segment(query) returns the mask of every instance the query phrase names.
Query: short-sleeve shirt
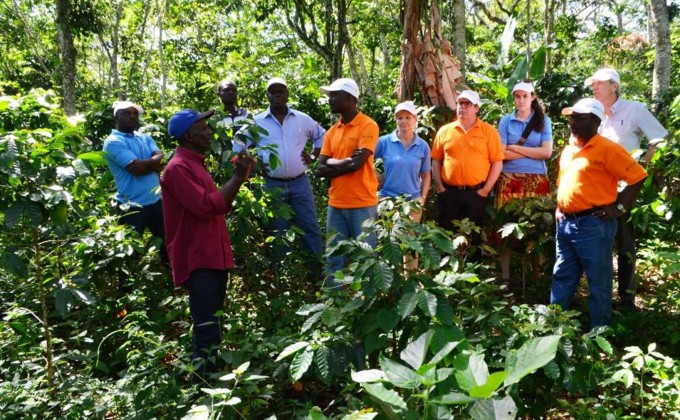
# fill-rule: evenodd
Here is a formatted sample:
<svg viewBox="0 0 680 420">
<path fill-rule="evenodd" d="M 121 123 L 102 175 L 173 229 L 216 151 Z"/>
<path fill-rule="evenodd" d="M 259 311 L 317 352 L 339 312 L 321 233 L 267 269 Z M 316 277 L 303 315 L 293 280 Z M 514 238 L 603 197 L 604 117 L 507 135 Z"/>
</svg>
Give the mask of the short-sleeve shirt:
<svg viewBox="0 0 680 420">
<path fill-rule="evenodd" d="M 611 116 L 602 121 L 598 130 L 599 133 L 622 146 L 629 152 L 640 148 L 641 137 L 644 135 L 652 145 L 661 141 L 668 133 L 667 131 L 650 112 L 645 104 L 640 102 L 625 100 L 619 98 L 612 106 L 611 111 Z"/>
<path fill-rule="evenodd" d="M 486 182 L 492 163 L 504 160 L 504 155 L 502 151 L 499 133 L 494 127 L 477 118 L 473 126 L 466 132 L 458 120 L 441 127 L 435 138 L 431 154 L 433 160 L 443 161 L 441 179 L 445 184 L 457 186 L 474 186 Z"/>
<path fill-rule="evenodd" d="M 104 142 L 103 149 L 108 166 L 114 178 L 117 189 L 116 199 L 121 203 L 136 206 L 147 206 L 155 203 L 161 198 L 158 190 L 159 184 L 159 175 L 155 172 L 151 172 L 144 175 L 133 175 L 126 167 L 135 160 L 149 159 L 160 150 L 152 138 L 148 135 L 136 132 L 130 133 L 125 133 L 114 129 Z"/>
<path fill-rule="evenodd" d="M 375 152 L 375 159 L 382 159 L 384 164 L 384 180 L 377 194 L 382 197 L 396 197 L 402 195 L 406 195 L 412 198 L 420 197 L 422 192 L 422 183 L 421 174 L 430 172 L 431 166 L 429 145 L 422 139 L 416 135 L 409 147 L 405 148 L 397 136 L 397 130 L 392 133 L 379 137 Z"/>
<path fill-rule="evenodd" d="M 583 211 L 595 207 L 608 205 L 616 202 L 618 181 L 622 180 L 629 184 L 634 184 L 646 178 L 646 172 L 630 155 L 623 147 L 596 133 L 586 145 L 580 148 L 571 142 L 566 146 L 561 155 L 558 179 L 557 204 L 561 211 L 571 213 Z"/>
<path fill-rule="evenodd" d="M 330 158 L 341 159 L 351 157 L 355 149 L 367 149 L 372 153 L 361 168 L 353 172 L 344 174 L 331 179 L 331 186 L 329 190 L 329 206 L 341 209 L 348 209 L 368 207 L 378 205 L 377 191 L 378 183 L 373 167 L 374 158 L 373 154 L 376 147 L 379 134 L 378 125 L 370 118 L 362 113 L 358 113 L 347 125 L 340 120 L 327 131 L 320 154 Z"/>
<path fill-rule="evenodd" d="M 258 146 L 277 145 L 276 152 L 281 163 L 275 170 L 268 169 L 268 176 L 275 178 L 294 178 L 305 172 L 307 167 L 301 159 L 301 155 L 307 143 L 311 141 L 313 148 L 320 149 L 323 143 L 325 131 L 320 125 L 305 113 L 289 108 L 282 125 L 269 109 L 255 116 L 256 124 L 266 130 L 267 134 L 260 134 Z M 258 158 L 269 166 L 271 151 L 258 148 Z M 238 152 L 243 148 L 234 144 L 234 151 Z"/>
<path fill-rule="evenodd" d="M 172 270 L 174 285 L 178 286 L 187 281 L 195 269 L 209 269 L 224 270 L 235 267 L 230 240 L 224 216 L 231 208 L 231 204 L 227 204 L 204 166 L 205 156 L 201 154 L 179 146 L 166 168 L 161 179 L 166 246 Z"/>
<path fill-rule="evenodd" d="M 243 125 L 238 122 L 248 119 L 253 119 L 253 115 L 248 109 L 236 107 L 235 112 L 233 115 L 227 112 L 221 111 L 220 112 L 224 117 L 221 121 L 225 124 L 233 125 L 233 133 L 237 133 Z"/>
<path fill-rule="evenodd" d="M 500 120 L 498 129 L 500 136 L 502 145 L 510 145 L 517 144 L 530 120 L 534 115 L 533 111 L 529 118 L 524 121 L 517 118 L 515 110 L 511 113 L 506 115 Z M 508 160 L 504 160 L 502 172 L 507 173 L 542 174 L 547 174 L 547 168 L 544 160 L 531 158 L 525 156 L 518 159 Z M 544 124 L 542 132 L 531 131 L 523 145 L 525 147 L 532 147 L 537 148 L 541 147 L 544 142 L 549 142 L 553 140 L 552 135 L 551 120 L 546 116 L 544 116 Z"/>
</svg>

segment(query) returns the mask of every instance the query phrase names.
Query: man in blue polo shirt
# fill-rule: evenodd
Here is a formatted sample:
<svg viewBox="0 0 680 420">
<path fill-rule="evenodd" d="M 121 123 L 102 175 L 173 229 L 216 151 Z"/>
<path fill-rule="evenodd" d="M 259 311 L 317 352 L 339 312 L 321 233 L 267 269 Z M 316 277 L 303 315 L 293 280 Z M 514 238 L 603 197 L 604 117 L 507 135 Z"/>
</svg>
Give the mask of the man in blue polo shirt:
<svg viewBox="0 0 680 420">
<path fill-rule="evenodd" d="M 277 168 L 270 168 L 270 150 L 258 149 L 259 159 L 269 167 L 265 176 L 265 188 L 281 191 L 283 200 L 294 210 L 293 223 L 303 231 L 302 242 L 304 248 L 312 254 L 309 266 L 309 280 L 314 281 L 319 280 L 321 275 L 322 238 L 316 211 L 316 205 L 310 182 L 306 174 L 307 167 L 318 157 L 323 141 L 325 131 L 319 124 L 306 114 L 288 107 L 288 88 L 284 79 L 276 77 L 269 81 L 267 87 L 267 97 L 270 105 L 267 110 L 254 117 L 256 124 L 266 130 L 268 134 L 261 134 L 257 146 L 276 145 L 276 153 L 281 163 Z M 290 223 L 284 219 L 275 217 L 267 227 L 274 232 L 284 232 L 290 228 Z M 305 146 L 311 142 L 311 152 L 305 151 Z M 238 151 L 243 147 L 235 144 L 234 150 Z M 276 254 L 274 258 L 281 259 Z"/>
<path fill-rule="evenodd" d="M 122 101 L 114 104 L 113 112 L 115 117 L 116 127 L 107 138 L 104 143 L 103 149 L 108 166 L 114 178 L 117 189 L 116 198 L 119 204 L 118 208 L 122 215 L 120 219 L 121 223 L 132 226 L 141 236 L 147 227 L 155 237 L 164 239 L 164 230 L 162 208 L 159 186 L 159 172 L 163 169 L 162 160 L 163 154 L 154 141 L 150 136 L 134 131 L 140 126 L 139 117 L 144 111 L 139 105 L 126 101 Z M 161 258 L 167 263 L 167 254 L 164 245 L 161 249 Z M 121 285 L 121 292 L 130 292 L 130 285 Z"/>
</svg>

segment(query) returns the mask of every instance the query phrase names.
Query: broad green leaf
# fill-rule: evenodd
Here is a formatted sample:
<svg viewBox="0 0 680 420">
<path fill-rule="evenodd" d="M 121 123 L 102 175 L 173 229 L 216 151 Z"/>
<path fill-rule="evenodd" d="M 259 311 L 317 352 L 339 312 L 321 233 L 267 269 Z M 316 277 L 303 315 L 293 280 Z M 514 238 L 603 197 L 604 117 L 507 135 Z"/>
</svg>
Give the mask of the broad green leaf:
<svg viewBox="0 0 680 420">
<path fill-rule="evenodd" d="M 627 389 L 634 383 L 635 378 L 633 372 L 627 369 L 620 369 L 612 375 L 612 380 L 620 382 L 624 384 Z"/>
<path fill-rule="evenodd" d="M 74 296 L 75 296 L 82 302 L 88 305 L 91 305 L 97 302 L 94 296 L 89 292 L 85 290 L 74 288 L 75 289 L 70 289 Z"/>
<path fill-rule="evenodd" d="M 299 380 L 307 370 L 308 370 L 312 363 L 314 355 L 314 351 L 309 347 L 295 354 L 291 362 L 290 367 L 290 371 L 293 382 Z"/>
<path fill-rule="evenodd" d="M 399 245 L 394 241 L 391 236 L 385 236 L 381 242 L 382 254 L 383 258 L 391 265 L 397 267 L 402 265 L 403 258 L 403 254 L 400 249 Z"/>
<path fill-rule="evenodd" d="M 93 152 L 88 152 L 80 154 L 75 158 L 80 160 L 85 161 L 97 166 L 106 166 L 107 164 L 106 160 L 104 157 L 104 152 L 91 151 Z"/>
<path fill-rule="evenodd" d="M 488 368 L 484 360 L 483 354 L 467 352 L 467 351 L 456 357 L 454 364 L 456 370 L 455 377 L 461 389 L 468 392 L 475 387 L 484 384 L 488 379 L 489 375 Z"/>
<path fill-rule="evenodd" d="M 250 365 L 250 362 L 245 362 L 237 367 L 233 372 L 238 375 L 243 375 L 248 369 Z"/>
<path fill-rule="evenodd" d="M 359 308 L 364 305 L 364 304 L 366 300 L 365 296 L 361 295 L 358 295 L 351 300 L 341 309 L 341 313 L 344 313 L 352 311 Z"/>
<path fill-rule="evenodd" d="M 544 372 L 546 376 L 554 380 L 558 379 L 560 375 L 560 368 L 557 362 L 554 359 L 551 361 L 543 367 Z"/>
<path fill-rule="evenodd" d="M 537 50 L 533 52 L 531 59 L 530 70 L 530 76 L 529 76 L 531 80 L 536 80 L 540 79 L 544 76 L 545 72 L 546 58 L 546 47 L 541 45 Z"/>
<path fill-rule="evenodd" d="M 277 362 L 282 360 L 296 353 L 300 350 L 308 346 L 310 344 L 309 343 L 305 341 L 301 341 L 290 345 L 285 348 L 279 355 L 276 359 L 275 361 Z"/>
<path fill-rule="evenodd" d="M 457 347 L 460 342 L 458 341 L 451 341 L 446 343 L 445 343 L 443 347 L 438 351 L 428 363 L 431 364 L 437 364 L 453 350 Z"/>
<path fill-rule="evenodd" d="M 427 315 L 431 317 L 435 317 L 437 308 L 437 297 L 431 293 L 426 290 L 423 290 L 418 293 L 418 307 Z"/>
<path fill-rule="evenodd" d="M 498 388 L 503 382 L 507 375 L 507 372 L 503 371 L 499 371 L 489 375 L 488 379 L 486 383 L 482 385 L 474 387 L 469 391 L 470 396 L 484 399 L 488 398 L 495 393 Z"/>
<path fill-rule="evenodd" d="M 341 420 L 371 420 L 375 418 L 379 413 L 375 412 L 365 412 L 363 410 L 359 411 L 355 411 L 349 414 L 342 417 Z"/>
<path fill-rule="evenodd" d="M 205 405 L 200 405 L 193 407 L 189 410 L 185 419 L 190 420 L 208 420 L 210 417 L 210 409 Z"/>
<path fill-rule="evenodd" d="M 506 359 L 506 370 L 508 375 L 504 383 L 506 387 L 517 382 L 527 375 L 542 367 L 554 359 L 557 348 L 561 337 L 557 334 L 552 336 L 542 337 L 532 339 L 523 344 L 517 351 L 510 351 Z"/>
<path fill-rule="evenodd" d="M 314 359 L 316 370 L 317 375 L 324 383 L 329 384 L 331 379 L 333 375 L 331 368 L 331 360 L 330 362 L 331 353 L 327 346 L 320 346 L 316 351 L 314 355 Z"/>
<path fill-rule="evenodd" d="M 399 321 L 399 316 L 395 309 L 389 309 L 381 308 L 376 315 L 376 321 L 379 328 L 386 332 L 392 331 Z"/>
<path fill-rule="evenodd" d="M 353 370 L 351 372 L 351 377 L 353 381 L 358 383 L 373 382 L 378 382 L 387 380 L 387 377 L 382 370 L 374 369 L 370 369 L 357 372 Z"/>
<path fill-rule="evenodd" d="M 420 380 L 417 374 L 412 370 L 406 367 L 401 364 L 381 355 L 380 358 L 380 366 L 390 382 L 397 387 L 409 389 L 415 388 L 420 384 Z"/>
<path fill-rule="evenodd" d="M 455 250 L 454 245 L 452 239 L 447 236 L 442 232 L 437 230 L 433 230 L 426 236 L 430 241 L 436 245 L 437 249 L 438 250 L 434 252 L 440 251 L 447 254 L 452 254 Z M 425 242 L 424 246 L 429 243 Z"/>
<path fill-rule="evenodd" d="M 414 369 L 419 369 L 422 365 L 425 359 L 430 342 L 434 333 L 431 329 L 415 340 L 408 344 L 406 348 L 400 353 L 400 358 Z"/>
<path fill-rule="evenodd" d="M 509 395 L 504 398 L 499 400 L 488 399 L 486 400 L 477 400 L 470 409 L 470 417 L 475 420 L 510 420 L 515 419 L 517 412 L 517 408 L 513 400 Z"/>
<path fill-rule="evenodd" d="M 598 336 L 594 337 L 598 345 L 607 355 L 611 356 L 613 353 L 613 349 L 610 343 L 603 337 L 598 335 Z"/>
<path fill-rule="evenodd" d="M 390 287 L 394 279 L 394 275 L 393 271 L 388 264 L 383 261 L 377 261 L 372 267 L 372 275 L 376 286 L 379 290 L 383 291 L 387 291 Z"/>
<path fill-rule="evenodd" d="M 320 408 L 318 407 L 313 407 L 308 413 L 307 418 L 306 416 L 305 420 L 327 420 L 328 418 L 322 413 Z"/>
<path fill-rule="evenodd" d="M 468 404 L 477 401 L 477 399 L 462 393 L 454 392 L 442 396 L 431 399 L 431 402 L 435 404 L 451 405 Z"/>
<path fill-rule="evenodd" d="M 239 404 L 241 401 L 241 399 L 237 397 L 231 397 L 230 399 L 224 402 L 224 405 L 229 406 L 231 406 Z"/>
<path fill-rule="evenodd" d="M 451 325 L 453 321 L 454 313 L 453 307 L 449 301 L 445 297 L 441 296 L 437 296 L 437 304 L 436 317 L 442 324 L 447 325 Z"/>
<path fill-rule="evenodd" d="M 384 348 L 386 343 L 387 339 L 386 333 L 375 330 L 366 335 L 365 344 L 365 348 L 366 354 L 372 354 L 375 350 Z"/>
<path fill-rule="evenodd" d="M 403 294 L 397 306 L 397 311 L 400 316 L 403 319 L 409 316 L 413 311 L 418 303 L 418 299 L 417 292 L 410 291 L 404 294 Z"/>
<path fill-rule="evenodd" d="M 326 308 L 326 304 L 322 303 L 318 303 L 314 304 L 306 304 L 300 307 L 296 312 L 297 315 L 300 315 L 305 316 L 315 312 L 321 311 Z"/>
<path fill-rule="evenodd" d="M 406 411 L 407 407 L 406 403 L 403 399 L 397 392 L 388 389 L 381 383 L 363 383 L 361 385 L 368 394 L 377 402 L 381 409 L 389 418 L 396 419 L 401 419 L 400 415 Z"/>
<path fill-rule="evenodd" d="M 55 307 L 57 311 L 62 318 L 66 317 L 71 305 L 72 297 L 68 289 L 57 289 L 55 292 Z"/>
<path fill-rule="evenodd" d="M 303 333 L 307 331 L 314 326 L 314 325 L 319 319 L 323 313 L 324 312 L 315 312 L 310 316 L 306 319 L 301 328 L 301 332 Z"/>
</svg>

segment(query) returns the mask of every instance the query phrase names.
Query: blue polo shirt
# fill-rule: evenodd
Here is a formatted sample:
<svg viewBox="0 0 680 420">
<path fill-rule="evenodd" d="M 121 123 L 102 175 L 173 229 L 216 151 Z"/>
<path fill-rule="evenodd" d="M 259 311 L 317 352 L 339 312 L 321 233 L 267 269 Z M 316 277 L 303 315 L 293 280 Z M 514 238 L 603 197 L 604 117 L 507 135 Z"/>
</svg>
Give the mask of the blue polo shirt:
<svg viewBox="0 0 680 420">
<path fill-rule="evenodd" d="M 498 129 L 501 139 L 502 145 L 509 145 L 516 144 L 534 113 L 525 121 L 518 120 L 516 116 L 516 110 L 511 113 L 506 115 L 500 120 Z M 502 172 L 507 173 L 547 174 L 547 168 L 544 160 L 539 160 L 527 157 L 514 160 L 504 160 Z M 523 146 L 528 147 L 540 147 L 544 141 L 552 141 L 552 134 L 551 121 L 546 115 L 544 118 L 544 127 L 541 133 L 532 130 Z"/>
<path fill-rule="evenodd" d="M 379 137 L 374 158 L 383 160 L 384 168 L 384 180 L 378 192 L 380 197 L 396 197 L 400 195 L 407 195 L 413 198 L 421 197 L 421 174 L 431 172 L 430 148 L 426 142 L 416 135 L 414 141 L 408 148 L 404 148 L 395 131 L 393 133 Z"/>
<path fill-rule="evenodd" d="M 307 143 L 311 142 L 314 149 L 321 149 L 326 131 L 314 120 L 306 114 L 288 107 L 288 111 L 282 125 L 271 112 L 270 108 L 254 117 L 255 124 L 266 130 L 267 134 L 260 133 L 260 138 L 258 146 L 277 145 L 276 153 L 282 164 L 274 170 L 268 169 L 268 176 L 276 178 L 294 178 L 304 173 L 308 167 L 302 161 L 301 155 Z M 258 148 L 257 152 L 260 160 L 269 166 L 271 151 Z M 243 147 L 234 143 L 233 151 L 239 152 Z M 251 146 L 250 140 L 247 146 Z"/>
<path fill-rule="evenodd" d="M 145 175 L 135 176 L 125 168 L 134 160 L 151 158 L 152 154 L 160 151 L 153 139 L 147 135 L 136 132 L 132 133 L 124 133 L 114 129 L 104 142 L 103 149 L 108 166 L 113 175 L 118 192 L 116 198 L 121 203 L 128 203 L 133 205 L 146 206 L 156 203 L 160 198 L 158 173 L 154 172 Z"/>
</svg>

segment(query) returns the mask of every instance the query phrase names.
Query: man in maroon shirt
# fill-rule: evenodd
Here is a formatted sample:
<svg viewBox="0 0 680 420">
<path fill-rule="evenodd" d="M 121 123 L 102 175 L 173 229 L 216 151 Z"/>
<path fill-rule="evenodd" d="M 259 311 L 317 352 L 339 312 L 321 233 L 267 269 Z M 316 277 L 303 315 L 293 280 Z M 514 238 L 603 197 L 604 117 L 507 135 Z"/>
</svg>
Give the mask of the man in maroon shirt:
<svg viewBox="0 0 680 420">
<path fill-rule="evenodd" d="M 251 157 L 240 157 L 237 161 L 234 176 L 218 189 L 204 165 L 204 152 L 209 149 L 213 136 L 206 120 L 213 115 L 214 109 L 201 113 L 190 108 L 175 113 L 169 120 L 168 131 L 180 144 L 166 168 L 161 181 L 166 241 L 175 286 L 183 286 L 188 290 L 190 310 L 194 325 L 193 340 L 193 358 L 203 360 L 198 372 L 205 374 L 216 371 L 214 349 L 221 341 L 220 319 L 214 314 L 223 309 L 228 272 L 234 265 L 230 240 L 224 215 L 231 210 L 232 203 L 240 187 L 247 178 L 254 162 Z"/>
</svg>

